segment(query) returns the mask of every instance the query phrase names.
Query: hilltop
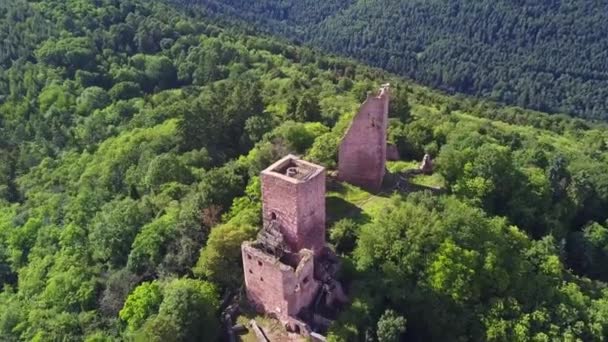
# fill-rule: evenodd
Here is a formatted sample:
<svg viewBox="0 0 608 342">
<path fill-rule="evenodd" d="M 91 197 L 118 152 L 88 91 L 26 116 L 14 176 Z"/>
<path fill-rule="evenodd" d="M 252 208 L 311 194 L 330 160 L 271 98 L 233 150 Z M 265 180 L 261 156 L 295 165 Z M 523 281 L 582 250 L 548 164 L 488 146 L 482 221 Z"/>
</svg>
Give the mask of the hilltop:
<svg viewBox="0 0 608 342">
<path fill-rule="evenodd" d="M 0 39 L 9 46 L 1 57 L 0 82 L 0 341 L 113 341 L 133 339 L 151 341 L 212 341 L 221 337 L 220 313 L 225 295 L 242 291 L 241 242 L 254 238 L 261 226 L 260 171 L 290 152 L 335 171 L 338 143 L 367 92 L 391 82 L 389 141 L 397 146 L 402 160 L 388 164 L 393 174 L 415 168 L 426 152 L 434 157 L 436 173 L 410 178 L 414 191 L 369 192 L 347 184 L 328 184 L 327 205 L 329 226 L 327 239 L 342 260 L 342 274 L 351 302 L 328 330 L 332 341 L 356 341 L 371 336 L 381 341 L 412 340 L 539 340 L 564 339 L 601 340 L 608 336 L 607 252 L 608 220 L 608 129 L 601 124 L 468 98 L 449 96 L 416 84 L 388 72 L 266 36 L 248 33 L 195 9 L 187 11 L 159 1 L 123 0 L 16 0 L 0 9 Z"/>
</svg>

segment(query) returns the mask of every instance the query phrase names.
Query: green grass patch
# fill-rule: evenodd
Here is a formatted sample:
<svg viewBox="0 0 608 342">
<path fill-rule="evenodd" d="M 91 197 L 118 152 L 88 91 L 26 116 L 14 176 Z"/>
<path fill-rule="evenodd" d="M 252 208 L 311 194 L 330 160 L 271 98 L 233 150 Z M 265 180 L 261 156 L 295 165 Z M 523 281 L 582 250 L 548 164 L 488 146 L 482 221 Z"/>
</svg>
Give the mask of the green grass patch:
<svg viewBox="0 0 608 342">
<path fill-rule="evenodd" d="M 437 188 L 445 188 L 445 180 L 439 173 L 435 173 L 431 175 L 425 175 L 423 174 L 414 176 L 410 180 L 411 183 L 423 186 Z"/>
<path fill-rule="evenodd" d="M 424 105 L 416 103 L 412 103 L 411 106 L 411 115 L 414 117 L 423 117 L 429 115 L 436 114 L 440 112 L 438 108 L 433 106 Z"/>
<path fill-rule="evenodd" d="M 386 164 L 387 169 L 392 173 L 399 173 L 407 171 L 407 170 L 418 169 L 420 161 L 405 161 L 401 160 L 399 161 L 388 161 Z"/>
<path fill-rule="evenodd" d="M 363 189 L 357 187 L 346 183 L 334 183 L 328 190 L 326 197 L 328 220 L 328 225 L 331 225 L 332 223 L 344 218 L 350 218 L 359 223 L 367 223 L 389 204 L 390 198 L 383 194 L 372 194 Z"/>
</svg>

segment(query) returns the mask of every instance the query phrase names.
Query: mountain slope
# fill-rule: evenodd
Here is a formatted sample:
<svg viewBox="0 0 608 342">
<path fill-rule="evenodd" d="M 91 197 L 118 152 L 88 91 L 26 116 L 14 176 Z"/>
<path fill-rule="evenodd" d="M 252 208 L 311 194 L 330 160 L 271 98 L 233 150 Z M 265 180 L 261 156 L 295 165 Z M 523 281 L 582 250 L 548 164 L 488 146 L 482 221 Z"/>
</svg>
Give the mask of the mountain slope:
<svg viewBox="0 0 608 342">
<path fill-rule="evenodd" d="M 608 111 L 608 7 L 605 2 L 576 0 L 562 1 L 468 1 L 464 0 L 398 1 L 327 1 L 321 7 L 317 1 L 256 1 L 253 5 L 249 2 L 233 0 L 213 0 L 200 2 L 215 12 L 253 22 L 260 28 L 310 43 L 329 51 L 352 57 L 414 79 L 434 87 L 497 100 L 543 111 L 567 113 L 592 119 L 607 119 Z"/>
<path fill-rule="evenodd" d="M 12 0 L 9 6 L 0 5 L 0 33 L 14 47 L 2 55 L 0 74 L 0 341 L 215 341 L 222 337 L 220 298 L 243 291 L 240 243 L 253 238 L 261 226 L 260 171 L 289 152 L 335 170 L 338 144 L 366 93 L 389 81 L 392 89 L 389 140 L 397 146 L 402 159 L 387 166 L 402 182 L 375 194 L 330 179 L 327 189 L 328 241 L 342 258 L 342 278 L 351 300 L 328 331 L 329 341 L 354 341 L 368 339 L 427 341 L 464 340 L 605 340 L 608 336 L 608 273 L 605 266 L 608 261 L 608 129 L 606 125 L 439 93 L 407 81 L 385 71 L 259 35 L 251 35 L 196 10 L 185 11 L 160 1 L 128 0 Z M 434 156 L 435 174 L 411 176 L 425 152 Z"/>
</svg>

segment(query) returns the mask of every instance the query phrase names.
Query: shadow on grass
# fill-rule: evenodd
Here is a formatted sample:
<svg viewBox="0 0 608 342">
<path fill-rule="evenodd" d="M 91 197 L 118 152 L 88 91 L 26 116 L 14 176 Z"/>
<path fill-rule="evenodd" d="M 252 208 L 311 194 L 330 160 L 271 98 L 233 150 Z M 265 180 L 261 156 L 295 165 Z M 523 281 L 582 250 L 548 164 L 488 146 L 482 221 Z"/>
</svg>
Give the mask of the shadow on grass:
<svg viewBox="0 0 608 342">
<path fill-rule="evenodd" d="M 362 209 L 354 204 L 349 202 L 342 198 L 337 196 L 330 195 L 326 197 L 327 223 L 327 227 L 331 227 L 334 223 L 340 220 L 345 218 L 349 218 L 359 224 L 364 224 L 370 222 L 371 218 L 368 214 L 364 213 Z"/>
</svg>

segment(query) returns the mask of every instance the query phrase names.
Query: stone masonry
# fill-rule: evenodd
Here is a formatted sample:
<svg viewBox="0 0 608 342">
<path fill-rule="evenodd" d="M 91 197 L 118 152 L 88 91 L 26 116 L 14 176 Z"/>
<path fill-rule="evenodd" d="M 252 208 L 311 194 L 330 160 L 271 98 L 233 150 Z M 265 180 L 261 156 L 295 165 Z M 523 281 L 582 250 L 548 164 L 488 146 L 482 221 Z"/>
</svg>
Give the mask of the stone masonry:
<svg viewBox="0 0 608 342">
<path fill-rule="evenodd" d="M 287 155 L 261 172 L 263 214 L 263 227 L 255 241 L 242 243 L 242 255 L 246 293 L 249 300 L 258 311 L 275 317 L 280 320 L 289 331 L 308 335 L 321 326 L 327 327 L 328 320 L 319 314 L 328 308 L 332 309 L 338 304 L 348 301 L 341 285 L 335 278 L 340 261 L 326 245 L 325 237 L 326 211 L 325 205 L 326 173 L 323 167 L 300 159 L 292 155 Z M 379 190 L 383 181 L 387 156 L 387 131 L 389 100 L 389 85 L 385 84 L 376 96 L 369 95 L 352 122 L 339 147 L 339 179 L 371 190 Z M 398 158 L 398 153 L 392 153 L 392 158 Z"/>
<path fill-rule="evenodd" d="M 320 284 L 314 277 L 314 255 L 310 250 L 304 249 L 297 254 L 293 254 L 286 258 L 279 259 L 259 248 L 253 243 L 247 242 L 242 245 L 243 263 L 245 274 L 245 282 L 248 299 L 255 307 L 258 312 L 262 312 L 275 317 L 285 325 L 289 330 L 305 333 L 310 331 L 307 324 L 301 321 L 297 316 L 301 311 L 311 305 L 319 289 Z"/>
<path fill-rule="evenodd" d="M 325 168 L 299 159 L 292 155 L 288 155 L 261 172 L 263 211 L 263 221 L 266 226 L 273 220 L 277 221 L 283 229 L 281 232 L 284 236 L 288 247 L 293 253 L 305 248 L 314 251 L 317 256 L 325 246 Z"/>
<path fill-rule="evenodd" d="M 325 242 L 325 168 L 302 160 L 292 155 L 288 155 L 261 172 L 261 176 L 264 226 L 256 241 L 242 243 L 242 254 L 246 292 L 249 300 L 257 310 L 275 317 L 281 321 L 288 330 L 306 335 L 311 333 L 312 329 L 302 318 L 305 313 L 309 313 L 317 298 L 331 285 L 339 285 L 325 270 L 329 264 L 323 261 L 328 252 Z M 342 294 L 341 286 L 334 293 Z"/>
<path fill-rule="evenodd" d="M 339 147 L 338 166 L 338 175 L 339 179 L 367 189 L 376 191 L 380 189 L 385 173 L 385 167 L 387 156 L 387 130 L 390 92 L 389 85 L 384 84 L 377 95 L 368 95 L 367 99 L 360 107 Z"/>
</svg>

